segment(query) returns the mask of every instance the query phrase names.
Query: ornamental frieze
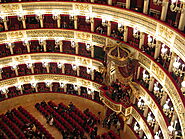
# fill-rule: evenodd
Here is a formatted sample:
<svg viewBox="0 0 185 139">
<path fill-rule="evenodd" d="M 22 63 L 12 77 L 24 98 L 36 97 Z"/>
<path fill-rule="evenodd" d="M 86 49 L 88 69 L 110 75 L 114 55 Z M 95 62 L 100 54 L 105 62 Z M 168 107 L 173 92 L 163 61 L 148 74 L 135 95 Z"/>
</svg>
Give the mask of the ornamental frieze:
<svg viewBox="0 0 185 139">
<path fill-rule="evenodd" d="M 106 38 L 102 36 L 98 35 L 94 35 L 93 33 L 92 38 L 93 43 L 94 42 L 102 45 L 105 46 Z"/>
<path fill-rule="evenodd" d="M 139 53 L 138 60 L 143 64 L 149 69 L 150 69 L 151 61 L 148 57 L 147 59 L 147 56 L 143 55 L 145 54 Z"/>
<path fill-rule="evenodd" d="M 159 80 L 160 79 L 163 83 L 164 81 L 164 71 L 161 70 L 157 64 L 153 63 L 152 65 L 152 69 L 151 69 L 154 74 L 155 72 L 155 74 Z"/>
<path fill-rule="evenodd" d="M 103 100 L 106 105 L 113 110 L 117 112 L 120 112 L 121 108 L 121 105 L 117 105 L 110 101 L 105 97 L 103 97 Z"/>
<path fill-rule="evenodd" d="M 9 86 L 13 86 L 12 85 L 17 83 L 17 78 L 12 78 L 14 79 L 9 79 L 1 81 L 0 82 L 0 88 L 7 86 L 5 87 Z"/>
<path fill-rule="evenodd" d="M 18 12 L 21 10 L 22 5 L 20 4 L 10 4 L 12 5 L 8 4 L 3 4 L 5 5 L 0 5 L 1 12 L 2 11 L 5 13 Z"/>
<path fill-rule="evenodd" d="M 74 38 L 82 40 L 91 41 L 91 34 L 89 33 L 79 32 L 75 32 L 76 37 Z"/>
</svg>

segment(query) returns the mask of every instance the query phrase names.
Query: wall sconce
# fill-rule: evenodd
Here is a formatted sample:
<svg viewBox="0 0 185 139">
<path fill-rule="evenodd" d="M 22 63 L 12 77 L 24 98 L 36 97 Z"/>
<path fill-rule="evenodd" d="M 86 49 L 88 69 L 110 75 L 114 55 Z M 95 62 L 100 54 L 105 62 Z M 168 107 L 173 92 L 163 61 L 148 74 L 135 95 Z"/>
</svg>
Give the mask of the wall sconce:
<svg viewBox="0 0 185 139">
<path fill-rule="evenodd" d="M 108 21 L 104 19 L 102 19 L 102 26 L 106 27 L 107 25 L 108 27 Z"/>
<path fill-rule="evenodd" d="M 165 60 L 169 61 L 171 59 L 171 55 L 169 54 L 170 55 L 167 54 L 168 50 L 165 46 L 165 44 L 163 44 L 161 50 L 161 57 Z"/>
<path fill-rule="evenodd" d="M 62 68 L 62 65 L 64 65 L 60 62 L 58 62 L 57 65 L 58 68 Z"/>
<path fill-rule="evenodd" d="M 14 65 L 10 68 L 13 70 L 17 70 L 18 69 L 18 65 Z"/>
<path fill-rule="evenodd" d="M 74 21 L 74 15 L 70 15 L 69 18 L 71 21 Z"/>
<path fill-rule="evenodd" d="M 6 48 L 8 48 L 9 49 L 14 47 L 16 45 L 14 43 L 8 42 L 6 44 Z"/>
<path fill-rule="evenodd" d="M 88 42 L 86 45 L 86 50 L 89 51 L 91 50 L 91 46 Z"/>
<path fill-rule="evenodd" d="M 49 64 L 49 62 L 43 61 L 42 64 L 42 65 L 45 69 Z"/>
<path fill-rule="evenodd" d="M 181 84 L 181 89 L 182 93 L 185 93 L 185 78 L 184 80 Z"/>
<path fill-rule="evenodd" d="M 154 85 L 154 95 L 159 98 L 162 98 L 164 90 L 163 91 L 163 87 L 161 90 L 158 86 L 159 84 L 157 81 Z"/>
<path fill-rule="evenodd" d="M 148 36 L 148 46 L 152 48 L 153 48 L 157 45 L 154 43 L 154 39 L 149 35 Z"/>
<path fill-rule="evenodd" d="M 60 15 L 60 11 L 56 10 L 53 10 L 52 13 L 52 18 L 55 20 L 60 20 L 61 19 Z"/>
<path fill-rule="evenodd" d="M 140 127 L 138 123 L 136 121 L 134 124 L 134 131 L 139 134 L 140 132 Z"/>
<path fill-rule="evenodd" d="M 91 69 L 89 68 L 87 68 L 87 74 L 90 74 L 91 73 Z"/>
<path fill-rule="evenodd" d="M 73 63 L 72 68 L 75 72 L 77 70 L 77 66 L 74 64 Z"/>
<path fill-rule="evenodd" d="M 40 38 L 39 43 L 39 45 L 43 46 L 46 45 L 46 39 L 48 38 Z"/>
<path fill-rule="evenodd" d="M 92 17 L 88 16 L 85 17 L 85 22 L 89 24 L 89 23 L 93 23 L 94 22 Z"/>
<path fill-rule="evenodd" d="M 184 11 L 185 9 L 183 3 L 184 2 L 182 2 L 178 0 L 171 0 L 170 10 L 173 12 L 179 12 L 179 13 Z M 178 5 L 178 3 L 179 4 L 179 8 Z M 180 5 L 179 3 L 180 2 Z"/>
<path fill-rule="evenodd" d="M 76 85 L 74 85 L 74 90 L 77 91 L 78 90 L 78 86 Z"/>
<path fill-rule="evenodd" d="M 45 81 L 46 87 L 50 87 L 52 83 L 52 81 L 51 80 L 47 80 Z"/>
<path fill-rule="evenodd" d="M 159 131 L 155 133 L 154 138 L 155 139 L 161 139 L 160 134 L 161 134 L 161 130 L 159 130 Z"/>
<path fill-rule="evenodd" d="M 143 79 L 145 83 L 149 83 L 150 79 L 150 77 L 147 73 L 146 75 L 146 70 L 144 70 L 143 73 Z"/>
<path fill-rule="evenodd" d="M 5 87 L 1 88 L 0 92 L 1 90 L 1 94 L 5 94 L 8 93 L 8 88 L 3 88 Z"/>
<path fill-rule="evenodd" d="M 145 105 L 143 99 L 139 98 L 139 100 L 137 104 L 137 105 L 140 110 L 144 110 L 145 109 Z"/>
<path fill-rule="evenodd" d="M 2 15 L 1 13 L 0 18 L 3 22 L 8 22 L 9 20 L 7 15 L 6 17 L 3 13 Z"/>
<path fill-rule="evenodd" d="M 29 63 L 26 63 L 27 68 L 30 69 L 31 69 L 32 65 L 33 67 L 32 62 Z"/>
<path fill-rule="evenodd" d="M 185 64 L 183 64 L 180 62 L 180 58 L 178 57 L 177 57 L 174 62 L 173 65 L 173 69 L 172 67 L 173 73 L 177 76 L 178 76 L 182 77 L 185 72 L 184 71 Z M 180 69 L 180 67 L 181 67 L 181 68 Z"/>
<path fill-rule="evenodd" d="M 45 19 L 44 18 L 43 14 L 46 13 L 42 10 L 37 10 L 36 12 L 35 10 L 36 18 L 38 21 Z"/>
<path fill-rule="evenodd" d="M 32 43 L 28 41 L 30 40 L 26 39 L 23 41 L 23 45 L 26 46 L 30 46 L 31 44 Z"/>
<path fill-rule="evenodd" d="M 33 81 L 32 80 L 31 85 L 33 88 L 37 87 L 37 82 Z"/>
<path fill-rule="evenodd" d="M 166 103 L 163 105 L 163 110 L 166 116 L 169 116 L 167 117 L 171 118 L 174 110 L 174 108 L 169 106 L 170 99 L 167 99 Z"/>
<path fill-rule="evenodd" d="M 76 45 L 75 41 L 71 41 L 71 47 L 74 48 L 76 47 Z"/>
<path fill-rule="evenodd" d="M 139 36 L 139 31 L 136 26 L 133 30 L 133 37 L 137 39 L 139 39 L 140 35 Z"/>
<path fill-rule="evenodd" d="M 155 119 L 153 117 L 151 112 L 149 112 L 147 116 L 147 120 L 148 124 L 152 127 L 154 127 L 155 123 Z"/>
</svg>

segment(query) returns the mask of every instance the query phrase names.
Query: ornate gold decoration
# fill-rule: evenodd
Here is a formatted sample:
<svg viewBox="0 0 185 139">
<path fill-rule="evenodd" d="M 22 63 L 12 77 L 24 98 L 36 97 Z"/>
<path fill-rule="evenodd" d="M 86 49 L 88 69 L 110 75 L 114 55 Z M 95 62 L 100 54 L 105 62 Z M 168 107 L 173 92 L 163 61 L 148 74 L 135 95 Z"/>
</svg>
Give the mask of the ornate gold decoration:
<svg viewBox="0 0 185 139">
<path fill-rule="evenodd" d="M 21 77 L 18 77 L 18 82 L 21 83 L 27 83 L 33 80 L 34 78 L 34 76 L 25 76 Z"/>
<path fill-rule="evenodd" d="M 17 31 L 13 32 L 8 32 L 7 35 L 10 41 L 11 40 L 18 40 L 19 38 L 19 40 L 25 37 L 24 36 L 24 35 L 22 31 Z"/>
<path fill-rule="evenodd" d="M 30 57 L 28 56 L 30 55 L 23 55 L 19 56 L 13 57 L 14 61 L 16 61 L 20 63 L 28 61 Z"/>
<path fill-rule="evenodd" d="M 92 63 L 92 61 L 90 59 L 81 57 L 77 56 L 79 57 L 74 57 L 76 58 L 76 62 L 80 63 L 84 65 L 91 65 Z"/>
<path fill-rule="evenodd" d="M 3 13 L 8 13 L 20 11 L 21 7 L 21 5 L 19 4 L 5 4 L 0 6 L 1 11 L 5 12 Z"/>
<path fill-rule="evenodd" d="M 77 10 L 81 11 L 82 12 L 91 12 L 91 9 L 89 4 L 74 4 L 74 9 Z"/>
<path fill-rule="evenodd" d="M 164 80 L 164 71 L 163 71 L 158 67 L 160 66 L 157 66 L 154 62 L 152 65 L 152 69 L 151 69 L 154 74 L 155 72 L 155 74 L 158 78 L 159 79 L 163 82 Z"/>
<path fill-rule="evenodd" d="M 150 69 L 151 61 L 148 57 L 147 59 L 147 56 L 143 55 L 145 54 L 139 53 L 138 60 L 143 64 L 149 69 Z"/>
<path fill-rule="evenodd" d="M 103 44 L 101 45 L 105 46 L 106 39 L 107 38 L 99 35 L 94 35 L 93 33 L 92 37 L 92 41 L 98 44 Z"/>
<path fill-rule="evenodd" d="M 17 78 L 12 78 L 14 79 L 9 79 L 0 81 L 0 88 L 7 87 L 8 86 L 12 86 L 12 85 L 17 83 Z"/>
<path fill-rule="evenodd" d="M 76 36 L 76 39 L 78 39 L 90 41 L 91 40 L 91 36 L 90 33 L 79 32 L 75 32 Z"/>
</svg>

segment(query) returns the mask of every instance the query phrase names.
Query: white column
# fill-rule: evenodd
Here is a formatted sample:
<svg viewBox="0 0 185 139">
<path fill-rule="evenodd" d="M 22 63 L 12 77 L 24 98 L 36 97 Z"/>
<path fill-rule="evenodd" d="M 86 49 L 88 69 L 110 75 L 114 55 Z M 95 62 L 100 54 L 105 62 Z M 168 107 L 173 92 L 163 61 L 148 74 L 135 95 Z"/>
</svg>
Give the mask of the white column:
<svg viewBox="0 0 185 139">
<path fill-rule="evenodd" d="M 7 26 L 8 17 L 5 17 L 3 20 L 5 30 L 8 30 L 8 24 Z"/>
<path fill-rule="evenodd" d="M 91 57 L 94 58 L 94 46 L 92 44 L 91 49 Z"/>
<path fill-rule="evenodd" d="M 144 0 L 143 12 L 144 14 L 148 14 L 148 12 L 149 0 Z"/>
<path fill-rule="evenodd" d="M 94 18 L 92 18 L 94 17 L 90 18 L 91 28 L 91 32 L 94 32 Z"/>
<path fill-rule="evenodd" d="M 62 66 L 62 74 L 65 74 L 65 67 L 63 63 Z"/>
<path fill-rule="evenodd" d="M 108 5 L 112 5 L 112 0 L 108 0 Z"/>
<path fill-rule="evenodd" d="M 151 75 L 149 83 L 149 88 L 148 89 L 149 91 L 153 91 L 154 83 L 154 79 Z"/>
<path fill-rule="evenodd" d="M 107 30 L 107 36 L 110 36 L 111 34 L 111 21 L 108 21 Z"/>
<path fill-rule="evenodd" d="M 32 64 L 31 69 L 31 73 L 34 74 L 34 66 Z"/>
<path fill-rule="evenodd" d="M 59 14 L 57 17 L 57 27 L 60 28 L 61 26 L 61 22 L 60 21 L 61 19 Z"/>
<path fill-rule="evenodd" d="M 94 0 L 91 0 L 91 3 L 94 3 Z"/>
<path fill-rule="evenodd" d="M 48 74 L 49 72 L 49 64 L 50 63 L 46 64 L 46 70 Z"/>
<path fill-rule="evenodd" d="M 26 44 L 27 50 L 29 54 L 30 52 L 30 45 L 28 44 Z"/>
<path fill-rule="evenodd" d="M 145 107 L 143 115 L 145 117 L 147 117 L 148 113 L 148 107 Z"/>
<path fill-rule="evenodd" d="M 153 129 L 154 133 L 155 133 L 159 130 L 159 126 L 155 121 L 154 131 Z"/>
<path fill-rule="evenodd" d="M 67 92 L 67 85 L 65 83 L 64 88 L 64 92 Z"/>
<path fill-rule="evenodd" d="M 77 23 L 78 17 L 76 16 L 74 16 L 74 29 L 78 29 L 78 21 Z"/>
<path fill-rule="evenodd" d="M 160 20 L 165 21 L 166 19 L 167 12 L 168 10 L 168 6 L 169 2 L 165 1 L 167 2 L 164 1 L 162 5 L 162 10 Z"/>
<path fill-rule="evenodd" d="M 36 19 L 40 21 L 40 25 L 42 29 L 44 27 L 43 20 L 44 16 L 43 18 L 44 15 L 40 15 L 36 16 Z"/>
<path fill-rule="evenodd" d="M 129 9 L 130 9 L 130 0 L 126 0 L 126 8 Z"/>
<path fill-rule="evenodd" d="M 164 92 L 162 98 L 161 97 L 161 101 L 160 105 L 163 106 L 165 103 L 167 98 L 167 94 L 168 93 Z"/>
<path fill-rule="evenodd" d="M 50 92 L 52 92 L 52 84 L 50 84 L 49 88 L 50 86 Z"/>
<path fill-rule="evenodd" d="M 142 32 L 140 32 L 140 38 L 139 47 L 141 50 L 143 43 L 144 45 L 145 34 Z"/>
<path fill-rule="evenodd" d="M 19 76 L 17 67 L 14 69 L 15 71 L 16 76 Z"/>
<path fill-rule="evenodd" d="M 124 26 L 124 42 L 127 42 L 128 38 L 128 27 L 126 26 Z"/>
<path fill-rule="evenodd" d="M 24 18 L 22 19 L 23 29 L 26 29 L 26 19 Z"/>
<path fill-rule="evenodd" d="M 185 10 L 183 12 L 181 12 L 179 23 L 178 28 L 179 30 L 183 31 L 185 27 Z M 183 7 L 184 7 L 184 10 L 185 8 L 185 3 Z"/>
<path fill-rule="evenodd" d="M 81 89 L 78 85 L 78 94 L 80 97 L 81 91 Z"/>
<path fill-rule="evenodd" d="M 78 65 L 77 68 L 77 76 L 79 76 L 80 72 L 79 73 L 80 69 Z"/>
<path fill-rule="evenodd" d="M 19 91 L 20 89 L 21 94 L 23 94 L 22 84 L 19 89 L 18 87 Z"/>
<path fill-rule="evenodd" d="M 160 54 L 161 46 L 161 42 L 157 40 L 156 43 L 155 51 L 154 55 L 154 59 L 158 58 Z"/>
<path fill-rule="evenodd" d="M 138 67 L 137 74 L 137 79 L 139 79 L 140 75 L 141 67 Z"/>
<path fill-rule="evenodd" d="M 172 121 L 174 123 L 177 118 L 177 114 L 175 113 L 174 113 L 171 119 L 171 123 Z"/>
<path fill-rule="evenodd" d="M 63 52 L 63 44 L 61 44 L 63 43 L 59 44 L 60 52 Z M 61 40 L 61 42 L 62 42 L 62 41 Z"/>
<path fill-rule="evenodd" d="M 13 47 L 11 46 L 9 47 L 11 55 L 13 55 L 14 54 L 13 49 Z"/>
<path fill-rule="evenodd" d="M 94 70 L 92 68 L 91 75 L 91 80 L 94 80 Z"/>
<path fill-rule="evenodd" d="M 2 79 L 2 69 L 0 69 L 0 79 Z"/>
<path fill-rule="evenodd" d="M 75 47 L 75 54 L 78 54 L 79 52 L 79 47 L 78 42 Z"/>
<path fill-rule="evenodd" d="M 37 84 L 35 88 L 36 92 L 38 92 L 38 86 Z"/>
<path fill-rule="evenodd" d="M 173 64 L 175 60 L 176 56 L 177 55 L 173 52 L 172 51 L 170 63 L 168 71 L 171 72 L 172 72 Z"/>
</svg>

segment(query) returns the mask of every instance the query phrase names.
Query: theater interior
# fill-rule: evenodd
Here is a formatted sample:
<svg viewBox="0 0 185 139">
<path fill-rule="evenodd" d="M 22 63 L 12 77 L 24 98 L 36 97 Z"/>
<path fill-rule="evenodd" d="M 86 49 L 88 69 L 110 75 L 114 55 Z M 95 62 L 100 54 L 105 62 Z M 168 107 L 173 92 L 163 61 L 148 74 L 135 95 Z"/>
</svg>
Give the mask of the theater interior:
<svg viewBox="0 0 185 139">
<path fill-rule="evenodd" d="M 3 139 L 185 139 L 185 21 L 185 0 L 51 0 L 0 0 L 0 138 Z"/>
</svg>

